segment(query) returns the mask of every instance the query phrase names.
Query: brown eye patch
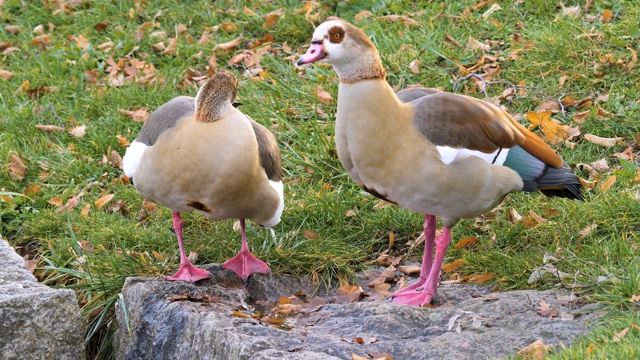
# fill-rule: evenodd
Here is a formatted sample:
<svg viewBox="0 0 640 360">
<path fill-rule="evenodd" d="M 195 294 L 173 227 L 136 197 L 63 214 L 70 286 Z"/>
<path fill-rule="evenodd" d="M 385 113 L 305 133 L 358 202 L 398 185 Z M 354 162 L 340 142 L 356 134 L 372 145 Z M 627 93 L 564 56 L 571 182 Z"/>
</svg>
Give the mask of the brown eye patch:
<svg viewBox="0 0 640 360">
<path fill-rule="evenodd" d="M 329 39 L 331 43 L 337 43 L 335 44 L 342 42 L 344 38 L 345 32 L 343 28 L 338 26 L 333 26 L 329 31 Z"/>
</svg>

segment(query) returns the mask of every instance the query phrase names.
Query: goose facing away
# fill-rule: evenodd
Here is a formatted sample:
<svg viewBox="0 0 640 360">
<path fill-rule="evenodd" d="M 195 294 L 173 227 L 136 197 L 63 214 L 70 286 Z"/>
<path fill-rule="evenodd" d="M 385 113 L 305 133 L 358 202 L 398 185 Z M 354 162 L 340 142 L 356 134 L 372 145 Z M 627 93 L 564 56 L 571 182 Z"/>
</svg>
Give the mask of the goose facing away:
<svg viewBox="0 0 640 360">
<path fill-rule="evenodd" d="M 237 94 L 238 79 L 230 72 L 219 69 L 199 90 L 196 97 L 181 96 L 173 99 L 156 109 L 144 124 L 138 136 L 128 148 L 123 159 L 124 172 L 130 178 L 143 198 L 171 209 L 180 252 L 180 268 L 176 274 L 165 279 L 195 282 L 210 277 L 210 272 L 191 265 L 185 253 L 182 236 L 183 223 L 180 212 L 196 211 L 211 219 L 239 218 L 242 234 L 242 246 L 238 255 L 224 263 L 222 267 L 233 271 L 244 280 L 252 273 L 268 273 L 269 267 L 250 253 L 246 242 L 245 219 L 250 219 L 262 226 L 271 227 L 278 223 L 284 207 L 282 178 L 281 157 L 275 138 L 272 133 L 232 106 Z"/>
</svg>

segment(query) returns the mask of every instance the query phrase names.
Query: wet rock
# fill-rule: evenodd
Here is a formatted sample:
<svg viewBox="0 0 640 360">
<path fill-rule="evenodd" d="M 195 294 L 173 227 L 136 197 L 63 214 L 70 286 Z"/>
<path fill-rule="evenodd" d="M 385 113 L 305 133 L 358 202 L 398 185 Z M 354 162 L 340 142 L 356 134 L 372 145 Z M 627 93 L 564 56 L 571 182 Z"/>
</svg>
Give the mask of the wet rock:
<svg viewBox="0 0 640 360">
<path fill-rule="evenodd" d="M 12 247 L 5 241 L 0 238 L 0 308 L 0 359 L 84 359 L 82 320 L 74 291 L 54 289 L 38 283 L 35 277 L 26 269 L 24 260 L 16 254 Z"/>
<path fill-rule="evenodd" d="M 233 274 L 216 266 L 208 266 L 214 277 L 196 285 L 148 278 L 128 278 L 123 289 L 124 306 L 119 306 L 117 313 L 119 328 L 116 338 L 116 359 L 157 359 L 161 358 L 222 359 L 352 359 L 354 354 L 367 358 L 389 356 L 394 359 L 478 359 L 507 357 L 539 339 L 545 344 L 569 346 L 572 339 L 587 332 L 586 321 L 596 316 L 567 301 L 566 293 L 546 291 L 519 291 L 495 293 L 484 287 L 469 285 L 441 286 L 432 309 L 393 305 L 388 301 L 363 301 L 351 303 L 333 303 L 341 298 L 332 294 L 312 295 L 314 289 L 296 279 L 257 275 L 251 278 L 245 288 Z M 542 301 L 545 305 L 546 312 L 540 311 Z"/>
</svg>

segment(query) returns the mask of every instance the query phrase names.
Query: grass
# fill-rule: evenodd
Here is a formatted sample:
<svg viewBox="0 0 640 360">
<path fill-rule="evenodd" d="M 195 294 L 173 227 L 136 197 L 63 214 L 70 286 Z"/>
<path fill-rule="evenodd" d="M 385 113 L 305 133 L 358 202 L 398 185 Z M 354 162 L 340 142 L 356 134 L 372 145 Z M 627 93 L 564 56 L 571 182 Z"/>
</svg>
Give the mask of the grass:
<svg viewBox="0 0 640 360">
<path fill-rule="evenodd" d="M 282 222 L 275 227 L 275 240 L 265 229 L 249 226 L 249 243 L 254 252 L 269 263 L 273 272 L 310 277 L 318 283 L 347 282 L 388 247 L 390 231 L 396 236 L 392 253 L 403 254 L 422 229 L 422 216 L 393 206 L 377 206 L 378 200 L 362 193 L 345 174 L 335 154 L 332 136 L 336 104 L 320 105 L 313 92 L 317 84 L 336 97 L 337 79 L 331 68 L 320 66 L 297 68 L 291 62 L 303 53 L 315 25 L 330 15 L 352 20 L 363 9 L 374 15 L 357 22 L 378 46 L 391 83 L 398 87 L 419 83 L 452 91 L 455 81 L 465 75 L 456 63 L 469 67 L 482 57 L 482 50 L 465 49 L 468 39 L 497 41 L 487 54 L 507 58 L 514 50 L 523 49 L 516 60 L 500 61 L 501 72 L 492 79 L 528 85 L 526 95 L 502 102 L 516 115 L 535 110 L 542 100 L 571 95 L 577 99 L 609 95 L 597 105 L 617 115 L 612 119 L 596 117 L 596 107 L 581 125 L 574 121 L 575 108 L 553 115 L 563 125 L 579 126 L 582 134 L 573 139 L 575 147 L 555 146 L 569 164 L 588 164 L 606 158 L 611 169 L 599 172 L 583 203 L 547 198 L 538 194 L 512 194 L 500 208 L 481 219 L 463 221 L 454 228 L 454 240 L 475 236 L 481 241 L 469 248 L 449 249 L 445 262 L 463 258 L 467 263 L 456 271 L 463 276 L 495 272 L 493 282 L 500 290 L 569 287 L 609 311 L 588 335 L 568 349 L 555 349 L 549 359 L 632 358 L 639 354 L 638 303 L 630 298 L 640 295 L 638 160 L 623 162 L 613 155 L 625 151 L 627 145 L 604 147 L 585 140 L 584 134 L 619 138 L 638 152 L 640 81 L 638 66 L 628 72 L 633 52 L 640 50 L 640 2 L 596 2 L 588 15 L 600 15 L 611 9 L 611 20 L 564 16 L 560 3 L 542 1 L 500 2 L 501 9 L 482 19 L 490 3 L 472 11 L 475 2 L 331 1 L 304 14 L 302 2 L 282 0 L 249 2 L 154 1 L 85 1 L 60 11 L 54 2 L 0 1 L 0 43 L 20 49 L 0 56 L 0 68 L 14 75 L 0 82 L 0 162 L 7 164 L 0 173 L 0 233 L 23 254 L 40 263 L 35 275 L 49 285 L 74 289 L 83 312 L 89 358 L 109 358 L 114 324 L 113 309 L 126 276 L 162 276 L 176 270 L 177 252 L 168 209 L 160 208 L 141 222 L 142 200 L 133 187 L 122 182 L 120 169 L 109 161 L 112 150 L 124 155 L 117 134 L 133 141 L 141 126 L 118 110 L 153 109 L 177 95 L 194 95 L 198 88 L 185 80 L 192 70 L 205 74 L 212 53 L 221 68 L 252 43 L 270 34 L 275 40 L 252 51 L 266 50 L 260 60 L 262 75 L 251 77 L 239 66 L 232 67 L 240 79 L 240 109 L 275 132 L 283 154 L 287 200 Z M 232 221 L 211 222 L 194 213 L 184 215 L 187 249 L 199 252 L 199 263 L 223 261 L 236 254 L 240 234 L 232 230 Z M 119 60 L 128 55 L 155 67 L 156 83 L 129 82 L 119 87 L 108 86 L 109 59 Z M 549 276 L 531 285 L 526 282 L 534 268 L 542 266 L 545 253 L 555 257 L 554 267 L 573 276 L 560 280 Z M 187 26 L 172 56 L 152 49 L 154 30 L 174 39 L 178 23 Z M 84 137 L 76 137 L 64 131 L 48 133 L 36 129 L 36 125 L 87 126 Z M 66 200 L 82 192 L 78 206 L 61 215 L 51 199 Z M 206 29 L 225 23 L 235 23 L 236 31 L 210 31 L 210 42 L 197 44 Z M 526 217 L 531 211 L 549 220 L 545 223 L 513 222 L 512 211 Z M 27 169 L 23 179 L 11 175 L 12 155 L 19 157 Z M 456 91 L 478 97 L 485 96 L 471 81 L 461 82 Z M 386 15 L 405 15 L 421 24 L 420 28 L 382 19 Z M 239 48 L 228 52 L 213 49 L 243 34 Z M 40 48 L 32 30 L 41 24 L 50 41 Z M 497 96 L 510 86 L 503 83 L 487 86 L 488 95 Z M 102 210 L 93 203 L 106 193 L 116 195 Z M 283 10 L 275 26 L 265 28 L 269 13 Z M 614 334 L 629 326 L 630 330 L 621 341 L 614 342 Z M 463 46 L 449 46 L 444 40 L 447 33 Z M 610 190 L 601 187 L 613 174 L 617 178 Z M 417 74 L 408 67 L 413 59 L 420 61 Z M 563 6 L 585 8 L 582 2 L 568 1 Z M 109 52 L 97 48 L 110 40 L 114 44 Z M 594 224 L 598 226 L 588 235 L 579 232 Z M 418 260 L 422 253 L 414 248 L 409 257 Z M 135 40 L 136 29 L 145 28 L 140 40 Z M 79 47 L 81 34 L 91 45 Z M 106 20 L 108 24 L 102 31 L 95 25 Z M 5 26 L 20 26 L 14 35 Z M 588 171 L 576 169 L 587 180 Z"/>
</svg>

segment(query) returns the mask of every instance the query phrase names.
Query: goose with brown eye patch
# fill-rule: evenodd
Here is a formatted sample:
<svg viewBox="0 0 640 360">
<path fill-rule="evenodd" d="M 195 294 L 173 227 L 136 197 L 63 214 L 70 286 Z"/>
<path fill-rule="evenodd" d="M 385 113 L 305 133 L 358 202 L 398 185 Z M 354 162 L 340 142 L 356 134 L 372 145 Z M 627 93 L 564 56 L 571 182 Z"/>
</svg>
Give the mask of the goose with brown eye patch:
<svg viewBox="0 0 640 360">
<path fill-rule="evenodd" d="M 386 80 L 386 76 L 377 48 L 359 28 L 340 20 L 332 20 L 319 25 L 313 35 L 311 48 L 297 61 L 298 65 L 321 61 L 331 64 L 339 77 L 339 84 L 335 130 L 335 142 L 339 159 L 350 177 L 367 192 L 407 209 L 424 214 L 424 253 L 420 276 L 417 282 L 391 295 L 394 303 L 421 306 L 429 304 L 437 289 L 445 252 L 451 241 L 451 229 L 462 218 L 472 219 L 495 207 L 511 192 L 540 190 L 544 195 L 583 199 L 580 180 L 555 152 L 540 138 L 515 121 L 507 111 L 490 103 L 471 97 L 420 87 L 405 89 L 396 94 Z M 436 216 L 440 216 L 444 229 L 436 239 Z"/>
<path fill-rule="evenodd" d="M 236 96 L 238 80 L 231 72 L 220 70 L 200 88 L 195 98 L 185 96 L 177 97 L 161 106 L 150 115 L 136 139 L 127 150 L 123 160 L 124 173 L 130 177 L 142 197 L 171 209 L 180 251 L 180 267 L 176 274 L 165 279 L 195 282 L 212 276 L 208 271 L 193 266 L 187 258 L 182 239 L 183 222 L 180 213 L 194 211 L 213 219 L 223 219 L 236 218 L 240 220 L 242 240 L 241 249 L 237 256 L 225 262 L 221 267 L 233 271 L 244 281 L 253 273 L 268 273 L 268 265 L 250 253 L 247 245 L 245 229 L 245 219 L 250 219 L 262 226 L 272 227 L 278 223 L 284 206 L 283 197 L 281 158 L 274 136 L 265 128 L 232 106 Z"/>
</svg>

